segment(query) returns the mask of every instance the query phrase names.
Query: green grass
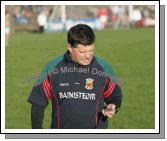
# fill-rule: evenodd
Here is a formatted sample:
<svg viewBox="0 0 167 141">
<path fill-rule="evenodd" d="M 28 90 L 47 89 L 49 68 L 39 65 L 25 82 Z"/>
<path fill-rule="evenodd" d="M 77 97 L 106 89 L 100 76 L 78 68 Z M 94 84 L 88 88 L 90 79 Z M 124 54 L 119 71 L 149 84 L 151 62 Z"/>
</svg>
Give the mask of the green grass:
<svg viewBox="0 0 167 141">
<path fill-rule="evenodd" d="M 153 28 L 147 28 L 145 29 L 137 29 L 115 30 L 96 31 L 96 50 L 95 54 L 110 62 L 120 80 L 123 94 L 123 100 L 121 109 L 109 122 L 109 128 L 117 129 L 133 129 L 131 128 L 140 129 L 151 129 L 155 128 L 155 117 L 154 119 L 155 111 L 155 104 L 154 100 L 155 96 L 154 68 L 155 64 L 154 59 L 155 48 L 154 41 L 154 35 L 155 33 Z M 30 104 L 26 101 L 34 84 L 34 81 L 32 77 L 38 76 L 46 63 L 56 56 L 63 54 L 66 50 L 66 33 L 50 33 L 44 34 L 16 33 L 10 37 L 9 46 L 5 50 L 5 114 L 5 127 L 8 129 L 24 129 L 31 128 L 30 119 Z M 44 128 L 49 128 L 51 119 L 51 103 L 45 111 Z"/>
</svg>

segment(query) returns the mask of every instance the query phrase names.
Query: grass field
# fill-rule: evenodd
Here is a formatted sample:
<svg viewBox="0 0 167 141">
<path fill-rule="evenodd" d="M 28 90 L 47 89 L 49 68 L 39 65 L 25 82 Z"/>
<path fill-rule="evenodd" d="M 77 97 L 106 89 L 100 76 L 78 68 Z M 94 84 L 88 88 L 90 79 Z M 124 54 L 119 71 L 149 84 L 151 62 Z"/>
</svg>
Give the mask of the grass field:
<svg viewBox="0 0 167 141">
<path fill-rule="evenodd" d="M 144 29 L 137 29 L 115 30 L 96 31 L 96 50 L 95 54 L 110 62 L 121 82 L 123 97 L 123 101 L 122 106 L 118 114 L 109 121 L 109 128 L 128 129 L 151 129 L 155 128 L 155 117 L 154 119 L 155 111 L 155 93 L 154 89 L 155 85 L 154 77 L 154 68 L 155 64 L 154 60 L 155 56 L 155 52 L 154 37 L 155 33 L 153 28 L 148 28 Z M 27 101 L 27 99 L 35 82 L 34 77 L 38 76 L 46 63 L 55 57 L 64 53 L 66 49 L 66 33 L 46 33 L 48 34 L 15 33 L 10 37 L 9 46 L 5 50 L 5 121 L 5 127 L 8 129 L 22 129 L 31 128 L 30 111 L 31 106 Z M 45 111 L 44 128 L 50 128 L 51 112 L 51 103 Z"/>
</svg>

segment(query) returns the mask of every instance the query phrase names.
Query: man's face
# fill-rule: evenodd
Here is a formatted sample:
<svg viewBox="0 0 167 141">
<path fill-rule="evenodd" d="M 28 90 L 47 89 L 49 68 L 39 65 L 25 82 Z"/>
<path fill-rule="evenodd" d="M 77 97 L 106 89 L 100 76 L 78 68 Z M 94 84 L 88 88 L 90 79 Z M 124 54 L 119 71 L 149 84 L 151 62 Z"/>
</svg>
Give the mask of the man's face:
<svg viewBox="0 0 167 141">
<path fill-rule="evenodd" d="M 94 48 L 95 48 L 95 44 L 89 45 L 83 46 L 85 45 L 79 44 L 74 48 L 69 45 L 68 44 L 68 49 L 70 53 L 73 60 L 74 61 L 79 64 L 82 65 L 89 65 L 91 62 L 93 58 Z"/>
</svg>

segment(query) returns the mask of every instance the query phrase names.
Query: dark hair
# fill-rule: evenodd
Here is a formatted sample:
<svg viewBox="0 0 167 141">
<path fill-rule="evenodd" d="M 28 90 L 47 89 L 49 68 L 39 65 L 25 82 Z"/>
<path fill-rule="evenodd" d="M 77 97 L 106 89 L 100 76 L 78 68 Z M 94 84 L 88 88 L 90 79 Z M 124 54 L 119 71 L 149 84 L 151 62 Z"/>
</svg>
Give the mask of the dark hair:
<svg viewBox="0 0 167 141">
<path fill-rule="evenodd" d="M 84 24 L 78 24 L 74 26 L 69 29 L 67 39 L 68 43 L 73 47 L 77 47 L 75 46 L 79 44 L 85 45 L 84 46 L 93 44 L 95 40 L 95 36 L 93 31 L 88 25 Z"/>
</svg>

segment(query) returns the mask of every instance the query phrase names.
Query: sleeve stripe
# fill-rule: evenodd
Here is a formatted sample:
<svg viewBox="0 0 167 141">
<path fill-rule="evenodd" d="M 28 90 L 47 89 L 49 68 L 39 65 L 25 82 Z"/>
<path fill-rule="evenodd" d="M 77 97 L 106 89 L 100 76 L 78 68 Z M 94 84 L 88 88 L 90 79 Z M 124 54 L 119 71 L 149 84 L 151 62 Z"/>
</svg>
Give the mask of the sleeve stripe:
<svg viewBox="0 0 167 141">
<path fill-rule="evenodd" d="M 114 89 L 115 84 L 114 86 L 113 84 L 110 91 L 106 91 L 104 94 L 105 99 L 106 98 L 111 94 Z"/>
<path fill-rule="evenodd" d="M 49 83 L 47 79 L 44 80 L 44 81 L 49 90 L 51 89 L 49 88 L 51 88 Z"/>
<path fill-rule="evenodd" d="M 48 99 L 48 102 L 51 98 L 51 94 L 49 82 L 45 79 L 42 84 L 43 87 L 46 95 Z"/>
<path fill-rule="evenodd" d="M 45 92 L 45 95 L 47 96 L 48 102 L 50 98 L 49 97 L 49 91 L 45 84 L 43 82 L 43 88 Z"/>
<path fill-rule="evenodd" d="M 109 85 L 106 91 L 106 93 L 108 93 L 112 87 L 113 83 L 110 81 Z"/>
<path fill-rule="evenodd" d="M 48 92 L 43 82 L 42 85 L 42 86 L 44 90 L 46 96 L 49 101 L 49 97 Z"/>
<path fill-rule="evenodd" d="M 47 79 L 46 81 L 45 79 L 46 88 L 47 86 L 48 91 L 49 101 L 51 98 L 51 89 L 50 84 Z"/>
<path fill-rule="evenodd" d="M 112 81 L 110 81 L 108 89 L 104 92 L 104 98 L 106 98 L 111 94 L 112 94 L 113 89 L 114 91 L 115 83 Z"/>
<path fill-rule="evenodd" d="M 113 85 L 114 84 L 110 81 L 108 88 L 106 91 L 108 93 L 109 92 Z"/>
<path fill-rule="evenodd" d="M 107 93 L 111 93 L 115 85 L 116 84 L 112 83 L 111 84 L 107 92 Z"/>
</svg>

